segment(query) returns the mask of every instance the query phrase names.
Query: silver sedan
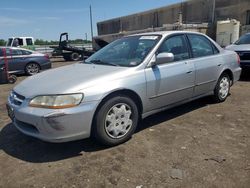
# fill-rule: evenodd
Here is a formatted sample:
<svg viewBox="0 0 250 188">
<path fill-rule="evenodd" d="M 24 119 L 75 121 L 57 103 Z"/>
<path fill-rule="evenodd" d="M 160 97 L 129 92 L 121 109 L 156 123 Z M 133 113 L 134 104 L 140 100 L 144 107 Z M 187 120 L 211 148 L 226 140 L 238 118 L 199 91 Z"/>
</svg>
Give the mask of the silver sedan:
<svg viewBox="0 0 250 188">
<path fill-rule="evenodd" d="M 115 145 L 125 142 L 132 136 L 137 126 L 139 119 L 169 108 L 212 94 L 215 101 L 222 102 L 226 100 L 231 86 L 240 78 L 241 70 L 237 53 L 223 49 L 207 36 L 199 33 L 178 31 L 147 33 L 129 36 L 120 39 L 113 42 L 94 54 L 84 62 L 53 69 L 28 78 L 15 87 L 8 97 L 7 110 L 15 126 L 23 133 L 50 142 L 63 142 L 81 139 L 92 136 L 102 144 Z"/>
</svg>

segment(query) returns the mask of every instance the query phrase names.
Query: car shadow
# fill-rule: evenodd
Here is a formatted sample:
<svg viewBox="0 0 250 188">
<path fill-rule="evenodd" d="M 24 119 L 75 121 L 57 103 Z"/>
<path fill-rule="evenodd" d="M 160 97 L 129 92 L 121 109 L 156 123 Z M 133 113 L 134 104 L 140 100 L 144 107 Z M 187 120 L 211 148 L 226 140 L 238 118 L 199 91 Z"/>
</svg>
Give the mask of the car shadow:
<svg viewBox="0 0 250 188">
<path fill-rule="evenodd" d="M 155 125 L 159 124 L 163 122 L 168 121 L 175 118 L 183 115 L 195 110 L 199 109 L 208 105 L 214 104 L 213 99 L 212 101 L 211 97 L 205 97 L 179 106 L 154 114 L 144 119 L 139 125 L 136 132 L 139 132 L 145 129 L 147 129 Z"/>
<path fill-rule="evenodd" d="M 108 147 L 102 146 L 89 139 L 82 140 L 65 143 L 47 143 L 31 137 L 22 134 L 10 123 L 3 128 L 0 133 L 0 150 L 2 150 L 9 155 L 15 158 L 25 161 L 35 163 L 41 163 L 48 162 L 57 161 L 78 156 L 82 155 L 86 152 L 93 152 L 108 149 Z M 200 99 L 162 112 L 148 117 L 140 122 L 136 132 L 137 133 L 143 130 L 163 122 L 170 120 L 194 110 L 201 108 L 207 105 L 212 104 L 211 100 L 208 96 L 207 98 Z"/>
<path fill-rule="evenodd" d="M 2 150 L 9 155 L 24 161 L 35 163 L 39 163 L 56 161 L 74 157 L 79 156 L 83 154 L 82 152 L 89 152 L 101 150 L 104 150 L 106 147 L 97 144 L 90 139 L 85 139 L 85 140 L 63 143 L 52 143 L 44 142 L 34 138 L 25 135 L 21 133 L 16 129 L 12 123 L 10 123 L 3 128 L 0 133 L 0 150 Z"/>
</svg>

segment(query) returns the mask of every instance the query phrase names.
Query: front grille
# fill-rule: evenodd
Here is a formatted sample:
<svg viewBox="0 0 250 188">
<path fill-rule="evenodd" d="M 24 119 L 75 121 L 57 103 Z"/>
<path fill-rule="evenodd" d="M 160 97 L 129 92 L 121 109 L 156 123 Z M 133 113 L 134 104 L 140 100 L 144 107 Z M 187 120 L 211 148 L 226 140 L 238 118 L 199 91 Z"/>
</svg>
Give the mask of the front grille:
<svg viewBox="0 0 250 188">
<path fill-rule="evenodd" d="M 10 100 L 12 104 L 19 106 L 22 104 L 25 99 L 25 97 L 13 91 L 12 91 L 10 95 Z"/>
<path fill-rule="evenodd" d="M 241 60 L 250 60 L 250 51 L 236 51 L 238 54 Z"/>
</svg>

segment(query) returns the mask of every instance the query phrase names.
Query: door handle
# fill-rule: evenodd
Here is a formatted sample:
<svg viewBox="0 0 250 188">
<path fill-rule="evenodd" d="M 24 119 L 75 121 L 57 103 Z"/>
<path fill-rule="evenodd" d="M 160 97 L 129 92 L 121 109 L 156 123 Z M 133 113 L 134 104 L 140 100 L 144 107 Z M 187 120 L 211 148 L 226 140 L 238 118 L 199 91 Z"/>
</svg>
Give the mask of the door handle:
<svg viewBox="0 0 250 188">
<path fill-rule="evenodd" d="M 193 72 L 194 71 L 189 70 L 191 71 L 188 71 L 185 73 L 189 74 Z"/>
<path fill-rule="evenodd" d="M 216 66 L 219 66 L 219 68 L 222 64 L 221 63 Z"/>
</svg>

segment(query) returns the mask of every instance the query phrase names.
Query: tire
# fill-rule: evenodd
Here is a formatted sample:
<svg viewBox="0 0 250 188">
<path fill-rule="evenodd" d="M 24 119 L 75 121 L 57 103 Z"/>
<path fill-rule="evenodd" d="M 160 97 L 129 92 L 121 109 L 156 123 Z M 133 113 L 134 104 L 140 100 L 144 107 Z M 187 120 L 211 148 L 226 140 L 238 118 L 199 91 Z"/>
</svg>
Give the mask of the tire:
<svg viewBox="0 0 250 188">
<path fill-rule="evenodd" d="M 79 53 L 75 52 L 74 52 L 70 55 L 70 59 L 73 61 L 79 61 L 81 59 L 81 55 Z"/>
<path fill-rule="evenodd" d="M 118 145 L 125 142 L 130 139 L 136 128 L 138 123 L 138 109 L 134 101 L 126 96 L 118 96 L 111 98 L 104 103 L 98 110 L 94 119 L 92 132 L 92 136 L 101 144 L 108 146 L 113 146 Z"/>
<path fill-rule="evenodd" d="M 30 63 L 29 63 L 25 66 L 25 70 L 26 74 L 31 76 L 32 75 L 36 74 L 40 72 L 40 68 L 39 64 L 38 64 L 34 62 Z"/>
<path fill-rule="evenodd" d="M 223 73 L 220 77 L 217 83 L 214 91 L 214 95 L 213 97 L 215 102 L 221 103 L 219 102 L 224 102 L 228 96 L 230 91 L 230 79 L 228 75 L 229 74 Z"/>
<path fill-rule="evenodd" d="M 17 77 L 14 75 L 10 75 L 9 78 L 8 83 L 13 84 L 17 81 Z"/>
</svg>

